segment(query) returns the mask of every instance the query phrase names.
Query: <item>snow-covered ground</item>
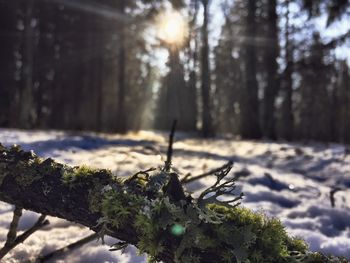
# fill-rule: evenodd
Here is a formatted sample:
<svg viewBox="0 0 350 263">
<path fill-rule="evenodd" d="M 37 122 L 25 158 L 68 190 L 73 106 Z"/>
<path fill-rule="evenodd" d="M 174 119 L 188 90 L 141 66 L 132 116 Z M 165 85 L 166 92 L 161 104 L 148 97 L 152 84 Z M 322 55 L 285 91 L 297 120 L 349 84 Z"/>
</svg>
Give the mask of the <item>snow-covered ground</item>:
<svg viewBox="0 0 350 263">
<path fill-rule="evenodd" d="M 232 159 L 235 163 L 231 175 L 239 175 L 237 191 L 243 191 L 245 195 L 243 205 L 258 211 L 264 211 L 267 215 L 279 218 L 284 224 L 290 234 L 301 237 L 309 243 L 311 250 L 340 255 L 350 258 L 350 157 L 346 154 L 350 151 L 342 145 L 332 144 L 297 144 L 266 142 L 242 141 L 220 138 L 213 140 L 196 139 L 184 134 L 178 134 L 174 146 L 173 165 L 183 177 L 187 174 L 197 175 L 222 165 Z M 52 157 L 61 162 L 73 165 L 86 164 L 95 167 L 111 169 L 117 176 L 128 176 L 138 171 L 162 165 L 167 147 L 167 135 L 153 132 L 141 132 L 124 136 L 88 133 L 68 133 L 52 131 L 24 131 L 0 129 L 0 142 L 5 145 L 17 144 L 28 150 L 34 150 L 39 156 Z M 21 262 L 64 246 L 90 234 L 89 230 L 78 225 L 56 218 L 49 218 L 50 225 L 37 232 L 5 258 L 4 262 Z M 95 262 L 146 262 L 145 257 L 137 255 L 136 250 L 130 246 L 125 254 L 109 251 L 108 247 L 96 242 L 92 242 L 61 259 L 55 259 L 50 262 Z M 12 216 L 12 206 L 0 202 L 0 246 L 5 242 L 8 227 Z M 20 230 L 25 230 L 35 222 L 38 217 L 35 213 L 26 211 L 20 223 Z M 188 185 L 188 191 L 193 193 L 213 183 L 214 179 L 209 177 Z M 330 206 L 330 190 L 335 187 L 341 187 L 340 191 L 335 194 L 335 209 Z M 108 243 L 114 243 L 113 239 L 107 239 Z"/>
</svg>

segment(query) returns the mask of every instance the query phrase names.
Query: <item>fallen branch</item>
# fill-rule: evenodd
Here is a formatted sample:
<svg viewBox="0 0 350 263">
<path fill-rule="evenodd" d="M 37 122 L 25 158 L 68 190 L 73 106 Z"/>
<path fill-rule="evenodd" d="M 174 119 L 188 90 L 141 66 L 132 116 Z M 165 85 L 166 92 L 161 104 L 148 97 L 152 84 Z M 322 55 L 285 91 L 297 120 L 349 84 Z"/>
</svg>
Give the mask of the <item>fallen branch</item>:
<svg viewBox="0 0 350 263">
<path fill-rule="evenodd" d="M 9 149 L 4 148 L 0 143 L 0 200 L 35 212 L 61 218 L 83 225 L 98 233 L 103 226 L 97 224 L 98 220 L 104 216 L 101 213 L 94 210 L 93 201 L 100 202 L 102 198 L 101 194 L 102 188 L 108 185 L 117 185 L 117 181 L 108 170 L 90 170 L 84 167 L 71 167 L 57 163 L 50 158 L 45 160 L 41 159 L 31 152 L 26 152 L 15 146 Z M 136 244 L 138 240 L 134 230 L 131 228 L 120 229 L 112 228 L 109 235 L 119 239 L 127 241 L 131 244 Z"/>
<path fill-rule="evenodd" d="M 233 195 L 231 190 L 234 189 L 234 179 L 224 180 L 230 171 L 231 165 L 217 173 L 217 182 L 202 193 L 198 199 L 194 199 L 185 193 L 175 174 L 162 169 L 155 171 L 145 171 L 130 180 L 122 180 L 113 176 L 110 171 L 90 169 L 86 167 L 70 167 L 56 162 L 51 159 L 42 160 L 31 152 L 22 151 L 19 147 L 5 148 L 0 145 L 0 200 L 36 212 L 58 217 L 78 223 L 90 228 L 100 236 L 107 235 L 123 240 L 122 248 L 127 244 L 135 245 L 141 253 L 146 253 L 152 263 L 162 261 L 166 263 L 189 262 L 205 263 L 220 262 L 259 262 L 270 263 L 293 262 L 329 263 L 338 262 L 349 262 L 345 259 L 324 256 L 318 253 L 309 252 L 305 243 L 301 240 L 289 237 L 278 219 L 270 219 L 241 207 L 236 207 L 241 197 Z M 45 216 L 41 216 L 33 228 L 16 238 L 16 244 L 23 242 L 26 238 L 46 224 Z M 228 196 L 228 201 L 220 199 Z"/>
</svg>

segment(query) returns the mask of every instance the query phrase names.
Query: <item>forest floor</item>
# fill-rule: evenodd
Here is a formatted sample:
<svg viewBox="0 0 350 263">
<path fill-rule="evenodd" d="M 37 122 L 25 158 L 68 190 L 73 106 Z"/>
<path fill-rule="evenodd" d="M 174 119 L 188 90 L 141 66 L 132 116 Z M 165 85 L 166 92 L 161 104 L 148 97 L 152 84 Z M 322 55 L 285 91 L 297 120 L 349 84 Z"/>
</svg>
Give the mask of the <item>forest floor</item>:
<svg viewBox="0 0 350 263">
<path fill-rule="evenodd" d="M 252 209 L 280 219 L 290 234 L 305 239 L 313 251 L 320 251 L 350 258 L 350 158 L 349 151 L 344 145 L 312 143 L 311 144 L 259 141 L 243 141 L 226 138 L 203 140 L 179 133 L 176 137 L 174 148 L 173 166 L 183 176 L 189 173 L 197 175 L 221 166 L 231 159 L 235 162 L 231 175 L 239 176 L 237 183 L 237 193 L 244 192 L 243 205 Z M 17 144 L 26 150 L 33 150 L 40 156 L 53 158 L 58 161 L 72 165 L 80 165 L 85 164 L 93 167 L 111 169 L 117 176 L 128 176 L 142 170 L 163 165 L 167 146 L 167 133 L 147 132 L 131 133 L 126 136 L 89 133 L 70 133 L 55 131 L 27 131 L 0 129 L 0 142 L 6 146 Z M 49 217 L 50 225 L 32 235 L 25 243 L 20 245 L 5 258 L 4 262 L 21 262 L 25 259 L 34 258 L 39 254 L 44 254 L 73 242 L 91 233 L 84 227 L 56 218 Z M 50 262 L 90 263 L 109 262 L 146 262 L 145 256 L 138 256 L 135 248 L 129 247 L 125 254 L 108 251 L 109 247 L 98 242 L 94 241 L 59 259 Z M 8 227 L 12 216 L 13 207 L 0 201 L 0 246 L 5 242 Z M 195 193 L 216 181 L 211 176 L 187 185 L 187 191 Z M 26 211 L 21 219 L 19 228 L 22 232 L 34 224 L 39 215 L 32 212 Z M 341 190 L 335 194 L 335 208 L 330 205 L 330 190 L 338 186 Z M 106 238 L 107 243 L 112 244 L 115 240 Z"/>
</svg>

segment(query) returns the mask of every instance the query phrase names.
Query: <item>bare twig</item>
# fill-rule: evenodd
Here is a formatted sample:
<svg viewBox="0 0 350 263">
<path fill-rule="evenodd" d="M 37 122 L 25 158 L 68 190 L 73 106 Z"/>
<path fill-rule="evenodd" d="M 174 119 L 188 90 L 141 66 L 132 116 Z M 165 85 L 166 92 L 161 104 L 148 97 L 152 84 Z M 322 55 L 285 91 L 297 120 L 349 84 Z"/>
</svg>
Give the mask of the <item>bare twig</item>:
<svg viewBox="0 0 350 263">
<path fill-rule="evenodd" d="M 143 179 L 138 176 L 140 175 L 144 175 L 146 180 L 148 180 L 149 176 L 149 173 L 154 171 L 158 169 L 155 168 L 151 168 L 149 169 L 135 173 L 134 175 L 129 178 L 125 180 L 126 183 L 134 180 L 138 178 Z"/>
<path fill-rule="evenodd" d="M 98 238 L 98 233 L 95 233 L 79 240 L 64 247 L 54 251 L 42 256 L 39 256 L 36 261 L 36 263 L 43 263 L 53 258 L 69 253 L 78 248 Z"/>
<path fill-rule="evenodd" d="M 331 206 L 334 207 L 335 207 L 335 197 L 334 197 L 337 192 L 342 190 L 341 188 L 337 187 L 333 188 L 330 190 L 330 198 Z"/>
<path fill-rule="evenodd" d="M 185 177 L 181 179 L 181 183 L 184 184 L 188 184 L 195 181 L 199 180 L 208 176 L 211 176 L 216 174 L 223 170 L 227 169 L 227 168 L 232 166 L 232 162 L 231 161 L 218 168 L 216 168 L 205 173 L 191 177 L 191 174 L 186 175 Z"/>
<path fill-rule="evenodd" d="M 22 215 L 22 208 L 15 206 L 15 208 L 13 212 L 13 218 L 10 225 L 9 231 L 7 235 L 7 239 L 5 244 L 4 246 L 0 251 L 0 259 L 2 259 L 11 249 L 11 245 L 15 242 L 17 235 L 17 230 L 19 221 Z"/>
<path fill-rule="evenodd" d="M 217 203 L 221 205 L 230 207 L 234 207 L 240 204 L 238 201 L 243 198 L 243 194 L 236 196 L 232 193 L 235 188 L 235 182 L 238 178 L 232 178 L 222 183 L 222 181 L 228 174 L 232 168 L 234 162 L 230 162 L 227 167 L 214 174 L 217 178 L 216 183 L 212 186 L 202 192 L 198 198 L 198 203 L 200 207 L 205 207 L 206 204 L 211 203 Z M 222 196 L 234 196 L 233 199 L 227 200 L 218 200 Z"/>
<path fill-rule="evenodd" d="M 37 221 L 34 226 L 33 226 L 22 234 L 14 239 L 11 243 L 9 243 L 3 247 L 0 251 L 0 259 L 1 259 L 6 256 L 9 252 L 21 243 L 22 243 L 29 237 L 34 233 L 50 223 L 47 219 L 46 221 L 46 215 L 41 215 Z M 20 220 L 14 214 L 14 221 L 13 219 L 14 224 L 16 224 L 15 220 Z M 10 232 L 13 232 L 13 228 L 12 231 L 10 226 L 10 228 Z M 11 237 L 13 237 L 13 233 L 11 233 Z M 16 225 L 16 229 L 17 231 L 17 227 Z M 11 225 L 12 227 L 12 222 Z M 18 221 L 17 222 L 18 225 Z"/>
<path fill-rule="evenodd" d="M 15 206 L 15 209 L 14 209 L 12 222 L 11 222 L 9 231 L 7 236 L 7 240 L 5 245 L 5 247 L 8 242 L 10 244 L 14 242 L 17 236 L 17 230 L 19 221 L 22 215 L 22 208 Z"/>
<path fill-rule="evenodd" d="M 174 138 L 177 122 L 177 120 L 174 120 L 171 131 L 169 135 L 169 141 L 167 155 L 167 160 L 165 161 L 165 165 L 164 169 L 166 172 L 170 172 L 171 167 L 172 163 L 173 145 Z"/>
</svg>

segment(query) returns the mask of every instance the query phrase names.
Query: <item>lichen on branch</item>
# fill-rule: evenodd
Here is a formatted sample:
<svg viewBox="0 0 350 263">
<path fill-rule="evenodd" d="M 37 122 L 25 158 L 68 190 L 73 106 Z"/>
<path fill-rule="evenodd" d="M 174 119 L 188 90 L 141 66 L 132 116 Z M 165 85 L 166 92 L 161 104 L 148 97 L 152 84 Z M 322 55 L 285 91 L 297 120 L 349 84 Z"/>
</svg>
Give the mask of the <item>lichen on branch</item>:
<svg viewBox="0 0 350 263">
<path fill-rule="evenodd" d="M 34 211 L 67 219 L 84 225 L 99 233 L 101 237 L 109 235 L 124 241 L 115 245 L 111 249 L 124 249 L 127 244 L 135 245 L 141 253 L 146 253 L 151 262 L 162 261 L 166 263 L 187 262 L 239 262 L 254 263 L 263 262 L 267 263 L 298 262 L 322 263 L 326 262 L 349 262 L 345 259 L 325 256 L 319 253 L 309 252 L 306 243 L 300 239 L 289 237 L 279 220 L 267 217 L 260 213 L 256 213 L 237 205 L 242 196 L 231 194 L 234 188 L 235 178 L 227 178 L 231 167 L 217 173 L 217 182 L 201 194 L 198 200 L 186 193 L 176 174 L 170 169 L 152 169 L 140 172 L 124 180 L 116 177 L 108 170 L 98 170 L 85 167 L 70 167 L 56 162 L 50 159 L 42 160 L 33 153 L 23 151 L 18 147 L 6 148 L 0 145 L 0 200 Z M 224 196 L 229 196 L 229 202 L 218 199 Z"/>
</svg>

